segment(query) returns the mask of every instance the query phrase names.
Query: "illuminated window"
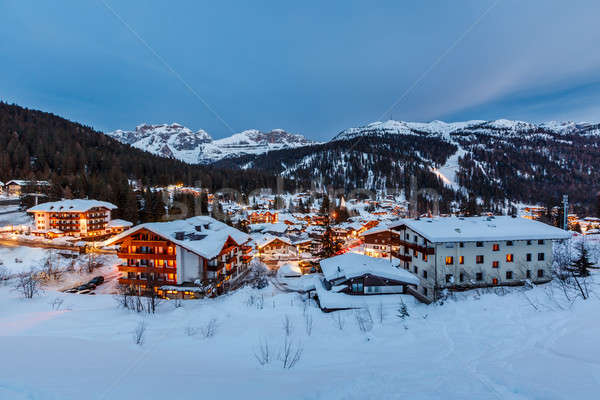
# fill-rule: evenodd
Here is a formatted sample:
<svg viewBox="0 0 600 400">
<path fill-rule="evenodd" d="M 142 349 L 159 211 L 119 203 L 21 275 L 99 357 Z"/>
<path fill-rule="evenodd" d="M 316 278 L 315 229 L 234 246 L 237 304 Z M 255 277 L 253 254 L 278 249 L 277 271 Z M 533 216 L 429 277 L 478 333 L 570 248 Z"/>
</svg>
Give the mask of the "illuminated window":
<svg viewBox="0 0 600 400">
<path fill-rule="evenodd" d="M 499 268 L 499 262 L 497 261 L 493 261 L 493 265 L 492 263 L 493 268 Z"/>
<path fill-rule="evenodd" d="M 498 284 L 498 280 L 497 278 L 493 278 L 492 281 L 493 285 L 497 285 Z"/>
<path fill-rule="evenodd" d="M 168 265 L 169 267 L 173 267 L 174 265 L 174 261 L 172 260 L 168 260 Z"/>
<path fill-rule="evenodd" d="M 514 255 L 511 253 L 510 253 L 506 255 L 506 262 L 513 262 L 514 260 Z"/>
<path fill-rule="evenodd" d="M 454 264 L 453 257 L 451 256 L 447 256 L 445 259 L 446 265 L 452 265 Z"/>
<path fill-rule="evenodd" d="M 493 251 L 499 251 L 499 244 L 495 243 L 494 245 L 493 243 Z"/>
<path fill-rule="evenodd" d="M 174 274 L 170 273 L 172 274 L 168 274 L 168 279 L 170 280 L 174 280 Z"/>
<path fill-rule="evenodd" d="M 459 264 L 462 264 L 460 265 L 464 264 L 464 256 L 459 256 Z"/>
<path fill-rule="evenodd" d="M 477 255 L 476 258 L 476 263 L 479 264 L 483 264 L 484 260 L 484 256 L 482 255 Z"/>
</svg>

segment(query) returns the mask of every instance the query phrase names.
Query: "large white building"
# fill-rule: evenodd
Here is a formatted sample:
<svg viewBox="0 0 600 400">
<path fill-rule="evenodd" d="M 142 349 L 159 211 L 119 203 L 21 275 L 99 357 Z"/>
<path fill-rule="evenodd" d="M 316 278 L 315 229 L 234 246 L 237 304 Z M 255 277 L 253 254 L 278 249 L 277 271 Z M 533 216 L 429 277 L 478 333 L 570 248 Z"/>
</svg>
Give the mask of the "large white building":
<svg viewBox="0 0 600 400">
<path fill-rule="evenodd" d="M 117 208 L 114 204 L 102 201 L 83 199 L 73 199 L 54 202 L 42 203 L 27 210 L 28 213 L 33 214 L 34 220 L 34 234 L 53 236 L 60 236 L 64 235 L 81 237 L 100 236 L 105 235 L 111 231 L 107 229 L 111 219 L 111 211 Z"/>
<path fill-rule="evenodd" d="M 570 238 L 570 233 L 541 222 L 507 216 L 494 217 L 463 217 L 407 219 L 400 220 L 395 223 L 368 231 L 362 235 L 365 239 L 365 252 L 375 256 L 400 258 L 403 267 L 419 277 L 420 281 L 418 291 L 431 299 L 435 299 L 439 291 L 445 289 L 459 290 L 468 288 L 501 285 L 519 285 L 529 280 L 535 283 L 543 283 L 552 279 L 553 240 L 564 240 Z"/>
</svg>

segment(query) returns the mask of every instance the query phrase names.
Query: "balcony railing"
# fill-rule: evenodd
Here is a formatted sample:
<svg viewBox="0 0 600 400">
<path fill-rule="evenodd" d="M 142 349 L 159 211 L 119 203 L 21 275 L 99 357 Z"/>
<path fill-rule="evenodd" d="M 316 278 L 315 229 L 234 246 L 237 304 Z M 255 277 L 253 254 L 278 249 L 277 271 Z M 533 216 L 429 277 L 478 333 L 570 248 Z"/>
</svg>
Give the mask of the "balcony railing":
<svg viewBox="0 0 600 400">
<path fill-rule="evenodd" d="M 119 258 L 143 259 L 153 259 L 172 260 L 176 260 L 176 255 L 172 254 L 172 255 L 165 254 L 143 253 L 118 252 L 117 254 Z"/>
</svg>

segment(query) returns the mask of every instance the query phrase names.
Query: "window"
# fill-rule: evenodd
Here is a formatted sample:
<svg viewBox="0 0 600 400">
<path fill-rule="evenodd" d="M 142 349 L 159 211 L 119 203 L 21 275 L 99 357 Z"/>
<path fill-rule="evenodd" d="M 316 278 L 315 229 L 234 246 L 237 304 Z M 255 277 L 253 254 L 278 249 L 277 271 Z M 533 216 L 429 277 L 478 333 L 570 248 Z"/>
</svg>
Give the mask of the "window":
<svg viewBox="0 0 600 400">
<path fill-rule="evenodd" d="M 352 285 L 351 289 L 353 293 L 363 293 L 364 288 L 363 286 L 363 282 L 354 282 L 356 283 L 352 283 Z"/>
<path fill-rule="evenodd" d="M 508 246 L 513 246 L 513 241 L 507 241 L 506 244 Z"/>
<path fill-rule="evenodd" d="M 538 261 L 544 261 L 545 256 L 544 253 L 538 253 Z"/>
<path fill-rule="evenodd" d="M 499 251 L 499 244 L 495 243 L 494 245 L 493 243 L 493 251 Z"/>
<path fill-rule="evenodd" d="M 423 253 L 422 256 L 422 260 L 427 262 L 428 260 L 427 254 Z"/>
<path fill-rule="evenodd" d="M 451 256 L 447 256 L 445 259 L 446 265 L 452 265 L 454 264 L 453 257 Z"/>
<path fill-rule="evenodd" d="M 529 279 L 531 278 L 531 270 L 527 270 L 526 273 L 526 278 Z"/>
<path fill-rule="evenodd" d="M 493 285 L 498 285 L 498 280 L 497 278 L 493 278 L 492 281 Z"/>
<path fill-rule="evenodd" d="M 418 273 L 418 267 L 416 266 L 414 266 L 414 272 L 415 274 Z"/>
<path fill-rule="evenodd" d="M 413 255 L 416 257 L 418 257 L 418 251 L 417 250 L 413 250 Z"/>
<path fill-rule="evenodd" d="M 484 262 L 484 256 L 482 255 L 477 255 L 476 258 L 476 263 L 479 264 L 483 264 Z"/>
<path fill-rule="evenodd" d="M 494 268 L 499 268 L 499 262 L 497 261 L 493 261 L 492 266 Z"/>
<path fill-rule="evenodd" d="M 450 283 L 453 281 L 452 277 L 454 276 L 451 274 L 446 274 L 446 283 Z"/>
<path fill-rule="evenodd" d="M 544 240 L 538 240 L 538 245 L 543 245 L 544 244 Z"/>
<path fill-rule="evenodd" d="M 459 256 L 459 264 L 464 264 L 464 256 Z"/>
<path fill-rule="evenodd" d="M 537 277 L 540 278 L 544 277 L 544 271 L 543 269 L 539 269 L 537 272 Z"/>
<path fill-rule="evenodd" d="M 476 241 L 476 246 L 479 247 L 483 247 L 483 242 L 479 242 L 481 241 L 477 242 Z"/>
<path fill-rule="evenodd" d="M 481 272 L 477 272 L 476 275 L 476 280 L 478 281 L 482 281 L 483 279 L 483 273 Z"/>
<path fill-rule="evenodd" d="M 506 274 L 506 279 L 513 279 L 513 272 L 511 271 L 507 271 Z"/>
<path fill-rule="evenodd" d="M 464 273 L 460 273 L 459 276 L 459 281 L 462 282 L 464 281 Z"/>
<path fill-rule="evenodd" d="M 423 270 L 422 272 L 423 278 L 427 279 L 428 277 L 428 272 L 427 270 Z"/>
<path fill-rule="evenodd" d="M 506 262 L 509 262 L 510 263 L 514 261 L 514 255 L 511 253 L 510 253 L 506 255 Z"/>
<path fill-rule="evenodd" d="M 464 242 L 460 242 L 459 245 L 460 248 L 464 248 Z"/>
<path fill-rule="evenodd" d="M 428 293 L 428 292 L 427 288 L 423 287 L 423 293 L 426 297 Z"/>
<path fill-rule="evenodd" d="M 528 262 L 532 261 L 532 255 L 531 253 L 527 253 L 526 256 L 526 261 Z"/>
<path fill-rule="evenodd" d="M 525 244 L 530 245 L 532 244 L 532 241 L 531 240 L 527 240 L 527 243 Z"/>
</svg>

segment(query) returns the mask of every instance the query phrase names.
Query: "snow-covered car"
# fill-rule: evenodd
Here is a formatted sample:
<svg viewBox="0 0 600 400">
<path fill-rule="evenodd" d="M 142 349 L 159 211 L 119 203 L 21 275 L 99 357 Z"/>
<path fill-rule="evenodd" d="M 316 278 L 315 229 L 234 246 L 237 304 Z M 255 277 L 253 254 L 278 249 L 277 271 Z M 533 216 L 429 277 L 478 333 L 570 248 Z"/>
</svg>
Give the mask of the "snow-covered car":
<svg viewBox="0 0 600 400">
<path fill-rule="evenodd" d="M 70 288 L 72 289 L 65 290 L 64 293 L 75 293 L 79 290 L 76 288 Z"/>
<path fill-rule="evenodd" d="M 76 293 L 78 294 L 87 294 L 91 293 L 91 289 L 83 289 L 85 290 L 81 290 Z"/>
</svg>

